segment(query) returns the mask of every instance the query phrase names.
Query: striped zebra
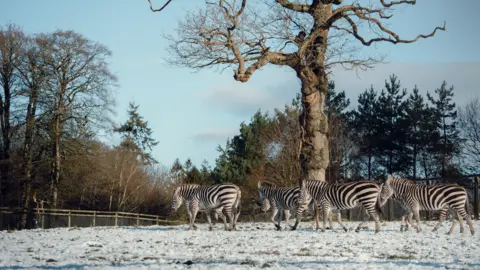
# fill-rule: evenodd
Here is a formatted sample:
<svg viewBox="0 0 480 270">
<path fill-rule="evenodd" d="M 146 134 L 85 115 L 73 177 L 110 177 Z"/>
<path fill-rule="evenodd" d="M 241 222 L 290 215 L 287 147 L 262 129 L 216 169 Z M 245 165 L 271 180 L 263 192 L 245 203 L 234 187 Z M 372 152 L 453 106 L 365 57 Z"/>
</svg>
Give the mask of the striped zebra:
<svg viewBox="0 0 480 270">
<path fill-rule="evenodd" d="M 322 232 L 325 232 L 327 218 L 332 208 L 340 210 L 351 209 L 362 205 L 366 211 L 367 219 L 359 224 L 355 231 L 359 232 L 360 228 L 365 224 L 370 216 L 375 220 L 375 233 L 378 233 L 380 229 L 379 218 L 379 212 L 382 213 L 378 202 L 378 198 L 383 184 L 379 185 L 370 181 L 363 181 L 339 184 L 334 184 L 313 180 L 303 180 L 300 190 L 299 201 L 299 206 L 297 210 L 297 217 L 301 218 L 302 212 L 307 208 L 309 203 L 313 200 L 320 205 L 324 213 Z M 344 224 L 339 222 L 345 231 L 348 231 Z"/>
<path fill-rule="evenodd" d="M 287 226 L 294 230 L 295 230 L 299 223 L 298 218 L 294 226 L 290 226 L 289 221 L 291 214 L 291 210 L 294 214 L 298 205 L 298 199 L 300 192 L 300 187 L 277 187 L 275 184 L 264 181 L 258 181 L 258 189 L 260 200 L 262 203 L 261 211 L 265 212 L 272 208 L 272 213 L 271 220 L 274 224 L 277 230 L 281 230 L 281 212 L 283 211 L 284 218 Z M 308 207 L 310 211 L 314 213 L 314 221 L 316 224 L 318 230 L 318 214 L 312 202 Z M 331 228 L 333 228 L 331 215 L 328 219 Z M 275 221 L 275 217 L 278 213 L 277 224 Z M 337 221 L 339 218 L 340 212 L 337 215 Z"/>
<path fill-rule="evenodd" d="M 230 227 L 228 229 L 224 220 L 225 230 L 236 230 L 236 222 L 240 214 L 240 210 L 241 192 L 238 186 L 231 184 L 218 184 L 207 186 L 202 186 L 195 184 L 183 184 L 174 188 L 171 204 L 171 212 L 174 212 L 185 202 L 186 207 L 189 218 L 189 226 L 188 230 L 198 228 L 194 223 L 198 212 L 204 212 L 207 214 L 207 218 L 209 225 L 209 229 L 213 230 L 210 214 L 213 210 L 217 215 L 220 208 L 222 213 L 230 220 Z"/>
<path fill-rule="evenodd" d="M 470 228 L 471 234 L 475 232 L 471 218 L 468 214 L 466 209 L 468 201 L 468 197 L 465 188 L 456 184 L 419 185 L 413 181 L 403 178 L 395 178 L 389 174 L 380 194 L 380 205 L 384 205 L 390 197 L 407 205 L 412 212 L 417 224 L 410 224 L 419 232 L 421 232 L 419 210 L 440 210 L 440 218 L 433 230 L 436 232 L 445 219 L 447 212 L 450 208 L 454 210 L 460 223 L 462 233 L 462 218 L 466 220 Z M 456 223 L 454 221 L 448 233 L 451 233 Z M 411 217 L 411 212 L 407 215 Z"/>
</svg>

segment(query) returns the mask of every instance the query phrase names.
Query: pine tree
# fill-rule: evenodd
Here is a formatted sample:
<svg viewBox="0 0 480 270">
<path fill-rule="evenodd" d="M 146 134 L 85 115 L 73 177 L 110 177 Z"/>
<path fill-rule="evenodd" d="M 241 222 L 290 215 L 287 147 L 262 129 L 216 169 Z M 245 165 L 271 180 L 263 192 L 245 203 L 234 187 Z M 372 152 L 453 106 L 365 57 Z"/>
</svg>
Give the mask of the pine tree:
<svg viewBox="0 0 480 270">
<path fill-rule="evenodd" d="M 129 119 L 119 127 L 115 128 L 114 131 L 119 133 L 122 137 L 122 141 L 119 147 L 132 151 L 138 152 L 140 157 L 145 164 L 152 164 L 159 163 L 151 155 L 150 151 L 156 146 L 159 142 L 155 140 L 152 136 L 152 131 L 150 127 L 148 127 L 148 121 L 144 121 L 142 116 L 139 115 L 138 111 L 139 105 L 135 105 L 135 102 L 130 102 L 128 110 Z"/>
<path fill-rule="evenodd" d="M 422 96 L 419 92 L 419 90 L 415 84 L 413 91 L 409 96 L 407 102 L 405 113 L 407 126 L 407 145 L 409 153 L 408 152 L 409 156 L 406 158 L 412 169 L 413 179 L 418 177 L 417 171 L 419 160 L 419 156 L 421 152 L 425 149 L 425 145 L 422 138 L 427 130 L 421 129 L 427 126 L 425 126 L 424 122 L 429 119 L 424 119 L 428 116 L 427 107 Z"/>
<path fill-rule="evenodd" d="M 352 112 L 352 119 L 350 125 L 354 131 L 351 137 L 358 147 L 358 155 L 360 159 L 366 159 L 365 163 L 367 174 L 366 172 L 367 179 L 371 179 L 373 176 L 373 170 L 375 158 L 378 152 L 378 142 L 377 138 L 378 122 L 378 95 L 372 86 L 359 95 L 357 109 Z"/>
<path fill-rule="evenodd" d="M 406 162 L 404 158 L 406 150 L 405 146 L 406 138 L 405 109 L 406 105 L 404 98 L 406 95 L 406 89 L 401 89 L 400 82 L 393 73 L 385 83 L 385 88 L 381 93 L 378 99 L 378 117 L 379 123 L 377 132 L 379 145 L 379 161 L 382 166 L 385 167 L 388 173 L 398 172 L 404 170 L 407 166 Z"/>
<path fill-rule="evenodd" d="M 330 182 L 336 182 L 340 177 L 342 168 L 342 164 L 345 154 L 345 148 L 343 147 L 346 143 L 347 137 L 347 113 L 345 112 L 351 101 L 346 97 L 345 90 L 337 93 L 335 90 L 335 83 L 332 81 L 328 83 L 329 90 L 326 96 L 324 112 L 327 116 L 329 127 L 327 135 L 329 142 L 329 151 L 330 163 L 326 173 L 326 180 Z"/>
<path fill-rule="evenodd" d="M 440 175 L 444 177 L 447 175 L 447 168 L 453 169 L 452 159 L 460 150 L 460 142 L 459 131 L 457 127 L 457 114 L 456 105 L 453 101 L 454 92 L 454 87 L 452 86 L 448 89 L 446 81 L 443 81 L 441 87 L 435 90 L 436 99 L 427 92 L 427 97 L 434 107 L 434 112 L 437 122 L 437 126 L 440 132 L 441 138 L 436 148 L 436 149 L 441 167 Z"/>
</svg>

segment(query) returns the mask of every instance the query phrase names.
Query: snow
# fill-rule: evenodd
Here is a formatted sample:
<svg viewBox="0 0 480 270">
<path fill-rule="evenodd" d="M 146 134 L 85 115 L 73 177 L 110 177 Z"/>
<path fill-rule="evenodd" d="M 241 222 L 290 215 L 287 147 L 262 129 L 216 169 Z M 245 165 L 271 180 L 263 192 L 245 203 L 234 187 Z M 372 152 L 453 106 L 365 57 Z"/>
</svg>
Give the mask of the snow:
<svg viewBox="0 0 480 270">
<path fill-rule="evenodd" d="M 373 221 L 368 223 L 368 229 L 357 233 L 353 232 L 358 222 L 345 222 L 346 226 L 353 230 L 343 233 L 338 224 L 334 224 L 334 230 L 328 230 L 324 233 L 310 229 L 311 222 L 302 222 L 299 231 L 275 231 L 272 223 L 238 223 L 238 231 L 224 232 L 222 224 L 217 224 L 213 232 L 208 231 L 206 224 L 200 224 L 198 231 L 186 231 L 187 226 L 113 227 L 37 229 L 11 232 L 0 231 L 0 268 L 17 269 L 176 269 L 257 269 L 265 268 L 284 269 L 395 269 L 480 268 L 480 223 L 475 222 L 477 233 L 472 237 L 467 228 L 463 234 L 459 233 L 458 224 L 451 236 L 446 234 L 450 222 L 445 222 L 438 232 L 432 232 L 434 221 L 422 224 L 423 232 L 417 233 L 412 229 L 406 232 L 399 232 L 400 222 L 383 222 L 380 233 L 375 234 Z"/>
</svg>

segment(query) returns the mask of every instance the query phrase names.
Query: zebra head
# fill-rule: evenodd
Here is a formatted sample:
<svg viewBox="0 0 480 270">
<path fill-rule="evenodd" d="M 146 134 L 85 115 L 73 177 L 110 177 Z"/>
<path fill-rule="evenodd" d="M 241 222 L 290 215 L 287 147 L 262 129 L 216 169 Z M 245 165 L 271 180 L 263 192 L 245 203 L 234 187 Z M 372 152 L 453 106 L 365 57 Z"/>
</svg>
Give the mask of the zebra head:
<svg viewBox="0 0 480 270">
<path fill-rule="evenodd" d="M 268 198 L 269 189 L 275 186 L 271 183 L 259 181 L 257 185 L 258 187 L 259 198 L 261 203 L 262 203 L 261 210 L 264 212 L 266 212 L 271 208 L 270 201 Z"/>
<path fill-rule="evenodd" d="M 392 175 L 388 174 L 387 177 L 387 179 L 383 185 L 381 186 L 381 190 L 378 198 L 380 206 L 383 206 L 388 200 L 390 198 L 394 195 L 394 189 L 392 186 L 391 182 L 393 179 Z"/>
<path fill-rule="evenodd" d="M 176 211 L 182 204 L 184 200 L 184 199 L 180 191 L 182 187 L 180 186 L 174 189 L 172 197 L 170 211 L 171 213 L 176 212 Z"/>
<path fill-rule="evenodd" d="M 300 217 L 302 216 L 303 211 L 307 210 L 313 198 L 307 188 L 306 181 L 307 180 L 303 180 L 301 185 L 297 203 L 298 204 L 297 209 L 297 216 Z"/>
</svg>

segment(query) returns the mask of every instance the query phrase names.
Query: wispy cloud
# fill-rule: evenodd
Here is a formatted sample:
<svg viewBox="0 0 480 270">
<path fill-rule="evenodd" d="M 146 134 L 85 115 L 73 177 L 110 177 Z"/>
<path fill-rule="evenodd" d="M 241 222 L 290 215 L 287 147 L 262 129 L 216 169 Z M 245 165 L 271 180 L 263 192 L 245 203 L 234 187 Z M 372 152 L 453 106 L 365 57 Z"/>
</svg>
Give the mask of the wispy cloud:
<svg viewBox="0 0 480 270">
<path fill-rule="evenodd" d="M 291 101 L 299 90 L 298 83 L 293 76 L 292 80 L 270 80 L 270 84 L 260 83 L 250 83 L 242 84 L 234 81 L 230 84 L 217 86 L 211 90 L 203 92 L 200 97 L 204 104 L 210 109 L 217 110 L 221 112 L 246 117 L 250 116 L 259 109 L 263 111 L 271 111 L 275 108 L 281 108 L 287 103 Z"/>
</svg>

